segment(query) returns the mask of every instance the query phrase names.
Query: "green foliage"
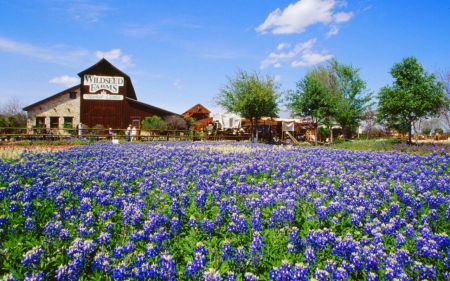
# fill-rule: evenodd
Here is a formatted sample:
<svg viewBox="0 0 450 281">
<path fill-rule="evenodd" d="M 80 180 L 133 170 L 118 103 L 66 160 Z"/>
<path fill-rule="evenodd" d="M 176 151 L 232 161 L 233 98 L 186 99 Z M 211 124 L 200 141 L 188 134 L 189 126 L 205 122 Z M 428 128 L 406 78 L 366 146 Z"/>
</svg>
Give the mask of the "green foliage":
<svg viewBox="0 0 450 281">
<path fill-rule="evenodd" d="M 323 136 L 328 136 L 330 133 L 330 129 L 325 127 L 319 127 L 317 133 L 318 135 Z"/>
<path fill-rule="evenodd" d="M 437 116 L 442 105 L 445 102 L 442 84 L 438 82 L 434 74 L 430 74 L 424 70 L 423 66 L 419 63 L 415 57 L 408 57 L 397 63 L 392 67 L 390 73 L 393 77 L 394 81 L 392 85 L 381 88 L 378 97 L 379 101 L 378 106 L 378 113 L 377 117 L 379 121 L 385 124 L 389 127 L 402 132 L 409 132 L 409 144 L 411 140 L 412 123 L 422 118 Z"/>
<path fill-rule="evenodd" d="M 330 70 L 333 74 L 336 81 L 335 97 L 336 105 L 335 103 L 334 118 L 341 126 L 345 137 L 356 131 L 363 117 L 364 112 L 368 106 L 371 99 L 371 93 L 368 93 L 366 89 L 366 82 L 359 77 L 359 73 L 360 69 L 354 68 L 350 65 L 342 64 L 335 60 L 330 61 Z"/>
<path fill-rule="evenodd" d="M 429 135 L 431 133 L 432 129 L 428 127 L 427 128 L 423 128 L 422 133 L 422 134 Z"/>
<path fill-rule="evenodd" d="M 147 129 L 160 130 L 166 129 L 166 124 L 162 118 L 158 116 L 154 115 L 155 116 L 145 118 L 141 123 L 143 129 Z"/>
<path fill-rule="evenodd" d="M 366 83 L 359 76 L 359 69 L 356 69 L 351 66 L 339 63 L 335 60 L 331 60 L 327 67 L 320 66 L 309 71 L 302 80 L 297 83 L 297 88 L 296 92 L 291 92 L 287 97 L 287 108 L 291 111 L 291 115 L 309 116 L 313 118 L 313 122 L 316 128 L 321 124 L 329 123 L 333 119 L 340 124 L 345 135 L 356 130 L 363 116 L 364 111 L 367 107 L 371 99 L 371 94 L 366 92 Z"/>
<path fill-rule="evenodd" d="M 434 129 L 435 133 L 442 134 L 444 133 L 444 130 L 441 128 L 436 128 Z"/>
<path fill-rule="evenodd" d="M 70 123 L 63 123 L 62 126 L 63 129 L 73 129 L 73 125 Z M 75 135 L 77 133 L 76 130 L 65 130 L 65 132 L 70 134 L 71 135 Z"/>
<path fill-rule="evenodd" d="M 278 101 L 281 96 L 280 85 L 275 82 L 275 78 L 270 76 L 261 76 L 257 71 L 250 74 L 242 70 L 237 70 L 235 78 L 228 77 L 228 83 L 220 89 L 220 93 L 215 98 L 216 104 L 227 110 L 227 112 L 232 112 L 250 120 L 256 122 L 262 118 L 260 117 L 277 117 L 279 112 Z"/>
</svg>

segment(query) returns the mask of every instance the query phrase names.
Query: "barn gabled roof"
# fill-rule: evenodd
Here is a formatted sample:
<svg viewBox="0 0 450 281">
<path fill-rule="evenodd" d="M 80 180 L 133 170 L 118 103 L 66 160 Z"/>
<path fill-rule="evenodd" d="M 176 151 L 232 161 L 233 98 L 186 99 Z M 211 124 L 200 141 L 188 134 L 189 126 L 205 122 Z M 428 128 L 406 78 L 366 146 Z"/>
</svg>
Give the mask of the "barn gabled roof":
<svg viewBox="0 0 450 281">
<path fill-rule="evenodd" d="M 80 84 L 67 89 L 62 91 L 56 94 L 44 99 L 33 104 L 27 106 L 22 109 L 25 111 L 27 111 L 34 107 L 44 103 L 57 97 L 63 94 L 65 94 L 69 92 L 72 92 L 80 88 L 81 86 Z"/>
<path fill-rule="evenodd" d="M 79 73 L 78 72 L 78 76 L 82 79 L 84 74 L 101 74 L 107 76 L 122 76 L 127 82 L 127 88 L 126 97 L 132 99 L 137 100 L 137 97 L 130 77 L 110 63 L 110 62 L 103 58 L 98 62 L 94 65 Z"/>
<path fill-rule="evenodd" d="M 155 106 L 140 102 L 139 101 L 128 98 L 126 98 L 128 102 L 129 102 L 138 106 L 139 106 L 143 107 L 147 109 L 151 109 L 153 111 L 158 111 L 162 114 L 161 115 L 169 116 L 171 115 L 182 116 L 179 114 L 175 113 L 159 108 Z"/>
<path fill-rule="evenodd" d="M 192 107 L 182 114 L 184 117 L 186 114 L 190 116 L 191 115 L 195 113 L 201 113 L 210 114 L 211 112 L 202 105 L 200 104 L 196 104 L 196 105 Z"/>
</svg>

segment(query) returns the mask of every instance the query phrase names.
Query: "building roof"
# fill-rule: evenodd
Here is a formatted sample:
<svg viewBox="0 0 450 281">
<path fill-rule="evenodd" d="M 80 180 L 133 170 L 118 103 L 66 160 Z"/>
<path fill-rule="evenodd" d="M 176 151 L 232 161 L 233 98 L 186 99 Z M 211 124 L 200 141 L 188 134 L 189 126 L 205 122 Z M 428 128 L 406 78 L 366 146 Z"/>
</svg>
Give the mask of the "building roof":
<svg viewBox="0 0 450 281">
<path fill-rule="evenodd" d="M 58 93 L 49 97 L 35 103 L 27 106 L 22 109 L 25 111 L 27 111 L 34 107 L 35 107 L 48 101 L 53 99 L 54 98 L 66 93 L 74 91 L 81 87 L 80 83 L 79 85 L 77 85 L 65 90 Z"/>
<path fill-rule="evenodd" d="M 182 114 L 184 116 L 191 116 L 192 114 L 199 113 L 206 114 L 210 114 L 211 112 L 202 105 L 200 104 L 196 104 L 196 105 L 192 107 Z"/>
<path fill-rule="evenodd" d="M 126 99 L 127 101 L 149 109 L 151 109 L 154 111 L 159 111 L 164 114 L 161 115 L 172 115 L 181 116 L 180 114 L 174 113 L 148 104 L 137 101 L 138 100 L 131 99 L 127 97 Z"/>
<path fill-rule="evenodd" d="M 132 99 L 137 100 L 137 97 L 130 77 L 110 63 L 110 62 L 103 58 L 98 62 L 94 65 L 79 73 L 78 74 L 79 77 L 82 78 L 84 74 L 90 74 L 94 73 L 97 74 L 101 74 L 109 76 L 123 76 L 124 78 L 127 82 L 127 88 L 126 97 Z"/>
</svg>

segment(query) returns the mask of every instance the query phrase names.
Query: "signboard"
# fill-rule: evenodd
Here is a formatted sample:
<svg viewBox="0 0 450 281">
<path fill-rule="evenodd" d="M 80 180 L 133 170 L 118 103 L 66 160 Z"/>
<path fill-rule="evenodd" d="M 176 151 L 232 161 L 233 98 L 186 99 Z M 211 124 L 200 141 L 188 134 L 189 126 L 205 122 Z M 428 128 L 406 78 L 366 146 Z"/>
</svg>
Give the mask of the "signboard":
<svg viewBox="0 0 450 281">
<path fill-rule="evenodd" d="M 98 94 L 84 94 L 83 97 L 84 100 L 122 100 L 124 99 L 123 95 L 112 95 L 103 90 L 103 91 Z"/>
<path fill-rule="evenodd" d="M 107 90 L 112 93 L 116 93 L 115 94 L 119 93 L 119 88 L 120 86 L 124 86 L 124 78 L 122 77 L 103 76 L 89 75 L 84 75 L 84 84 L 82 85 L 89 86 L 89 92 L 91 93 L 95 93 L 100 90 Z"/>
</svg>

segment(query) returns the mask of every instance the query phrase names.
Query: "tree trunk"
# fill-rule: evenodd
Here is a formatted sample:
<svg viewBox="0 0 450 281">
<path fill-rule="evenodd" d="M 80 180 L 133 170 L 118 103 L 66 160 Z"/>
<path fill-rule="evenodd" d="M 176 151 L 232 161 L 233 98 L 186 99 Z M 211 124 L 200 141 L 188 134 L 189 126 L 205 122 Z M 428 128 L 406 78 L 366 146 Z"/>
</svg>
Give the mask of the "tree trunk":
<svg viewBox="0 0 450 281">
<path fill-rule="evenodd" d="M 315 125 L 315 146 L 317 146 L 317 136 L 318 122 L 316 122 Z"/>
<path fill-rule="evenodd" d="M 412 144 L 412 122 L 409 122 L 409 133 L 408 140 L 408 144 Z"/>
</svg>

